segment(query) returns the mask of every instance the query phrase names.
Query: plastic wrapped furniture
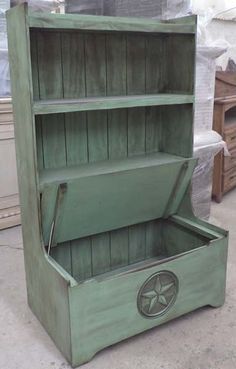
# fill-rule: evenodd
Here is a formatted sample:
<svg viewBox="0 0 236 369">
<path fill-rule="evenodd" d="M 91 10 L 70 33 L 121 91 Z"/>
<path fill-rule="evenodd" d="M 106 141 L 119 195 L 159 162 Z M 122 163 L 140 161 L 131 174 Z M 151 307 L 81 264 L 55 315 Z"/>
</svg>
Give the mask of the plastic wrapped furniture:
<svg viewBox="0 0 236 369">
<path fill-rule="evenodd" d="M 147 20 L 67 14 L 63 15 L 28 13 L 26 6 L 19 6 L 8 11 L 8 30 L 14 114 L 16 118 L 16 141 L 22 215 L 26 275 L 29 305 L 65 356 L 74 366 L 87 362 L 101 349 L 205 305 L 220 306 L 224 303 L 228 235 L 226 231 L 200 220 L 193 215 L 190 203 L 190 183 L 196 160 L 192 158 L 192 147 L 196 18 L 192 17 L 166 22 Z"/>
<path fill-rule="evenodd" d="M 229 157 L 229 155 L 226 144 L 222 139 L 222 137 L 217 133 L 213 131 L 202 131 L 204 132 L 199 132 L 194 135 L 194 157 L 198 159 L 198 163 L 194 171 L 192 179 L 192 202 L 194 214 L 201 219 L 208 220 L 210 216 L 211 201 L 212 195 L 212 182 L 214 162 L 214 158 L 219 152 L 223 151 L 225 156 Z"/>
<path fill-rule="evenodd" d="M 222 151 L 215 158 L 213 184 L 213 197 L 217 202 L 221 202 L 223 195 L 236 187 L 236 74 L 231 72 L 217 72 L 216 75 L 215 103 L 214 108 L 214 115 L 213 124 L 214 128 L 219 134 L 223 136 L 227 144 L 231 157 L 225 158 Z"/>
</svg>

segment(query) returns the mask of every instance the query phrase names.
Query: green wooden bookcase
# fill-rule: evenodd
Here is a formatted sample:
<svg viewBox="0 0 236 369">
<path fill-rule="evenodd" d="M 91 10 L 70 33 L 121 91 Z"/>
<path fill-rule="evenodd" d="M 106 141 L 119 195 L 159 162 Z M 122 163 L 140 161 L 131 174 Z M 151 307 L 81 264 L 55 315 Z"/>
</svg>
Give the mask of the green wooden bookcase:
<svg viewBox="0 0 236 369">
<path fill-rule="evenodd" d="M 190 200 L 190 181 L 196 162 L 192 157 L 196 16 L 160 22 L 152 20 L 88 16 L 29 13 L 25 4 L 7 11 L 12 88 L 24 245 L 25 264 L 29 305 L 69 362 L 74 366 L 87 362 L 100 350 L 119 341 L 158 325 L 205 305 L 220 306 L 224 303 L 228 232 L 193 217 Z"/>
</svg>

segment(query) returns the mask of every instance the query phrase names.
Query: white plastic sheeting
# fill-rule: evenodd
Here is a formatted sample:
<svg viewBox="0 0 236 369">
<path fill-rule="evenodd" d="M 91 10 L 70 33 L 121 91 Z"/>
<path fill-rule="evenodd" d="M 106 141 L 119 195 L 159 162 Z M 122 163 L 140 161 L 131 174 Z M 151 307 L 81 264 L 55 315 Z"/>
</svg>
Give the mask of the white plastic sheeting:
<svg viewBox="0 0 236 369">
<path fill-rule="evenodd" d="M 6 19 L 5 12 L 9 9 L 10 5 L 10 0 L 0 0 L 0 97 L 6 97 L 11 95 L 10 84 L 10 77 L 8 55 L 7 35 L 6 24 Z M 38 0 L 40 1 L 32 0 L 28 0 L 29 6 L 36 11 L 45 12 L 51 12 L 56 10 L 63 1 L 59 0 Z M 16 0 L 11 3 L 16 5 L 22 3 L 27 1 L 25 0 Z"/>
<path fill-rule="evenodd" d="M 65 3 L 66 12 L 71 13 L 75 13 L 92 14 L 103 15 L 137 17 L 153 17 L 162 19 L 173 18 L 183 14 L 188 14 L 191 10 L 191 0 L 122 0 L 66 0 Z"/>
<path fill-rule="evenodd" d="M 198 163 L 195 169 L 192 180 L 192 202 L 194 213 L 196 216 L 201 218 L 205 220 L 208 220 L 210 216 L 211 197 L 212 191 L 212 180 L 213 172 L 214 156 L 218 153 L 223 149 L 226 156 L 230 155 L 227 149 L 226 143 L 222 141 L 222 137 L 217 133 L 211 130 L 195 134 L 194 141 L 194 157 L 198 159 Z"/>
<path fill-rule="evenodd" d="M 7 9 L 8 9 L 10 5 L 10 1 L 6 0 L 0 0 L 0 97 L 5 97 L 10 95 L 10 79 L 9 68 L 8 57 L 7 44 L 6 23 L 6 18 L 5 13 Z"/>
<path fill-rule="evenodd" d="M 11 1 L 11 6 L 14 6 L 23 3 L 27 2 L 30 8 L 31 8 L 35 11 L 44 12 L 54 12 L 60 5 L 64 1 L 56 0 L 15 0 Z"/>
<path fill-rule="evenodd" d="M 195 133 L 203 131 L 208 131 L 212 129 L 213 112 L 214 104 L 215 77 L 216 63 L 216 59 L 228 49 L 226 47 L 206 46 L 197 46 L 196 68 L 195 103 L 195 112 L 194 127 Z"/>
</svg>

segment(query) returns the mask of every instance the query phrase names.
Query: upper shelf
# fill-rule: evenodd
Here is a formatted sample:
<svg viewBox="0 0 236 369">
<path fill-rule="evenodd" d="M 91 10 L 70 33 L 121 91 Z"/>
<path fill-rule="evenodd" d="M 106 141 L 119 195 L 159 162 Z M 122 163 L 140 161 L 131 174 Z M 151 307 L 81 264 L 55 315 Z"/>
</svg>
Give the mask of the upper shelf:
<svg viewBox="0 0 236 369">
<path fill-rule="evenodd" d="M 67 29 L 93 31 L 112 31 L 135 32 L 167 33 L 194 34 L 196 26 L 196 16 L 188 17 L 183 17 L 183 23 L 175 22 L 174 20 L 170 21 L 159 21 L 151 19 L 141 19 L 117 17 L 103 16 L 104 17 L 87 15 L 67 14 L 43 14 L 30 12 L 28 18 L 29 27 L 34 28 L 61 29 Z"/>
<path fill-rule="evenodd" d="M 33 110 L 36 115 L 40 114 L 44 114 L 63 113 L 81 111 L 98 110 L 102 110 L 122 108 L 140 107 L 149 106 L 167 105 L 186 104 L 190 104 L 194 102 L 194 95 L 172 94 L 158 94 L 156 95 L 135 95 L 123 96 L 101 97 L 96 97 L 76 99 L 45 100 L 34 101 Z"/>
</svg>

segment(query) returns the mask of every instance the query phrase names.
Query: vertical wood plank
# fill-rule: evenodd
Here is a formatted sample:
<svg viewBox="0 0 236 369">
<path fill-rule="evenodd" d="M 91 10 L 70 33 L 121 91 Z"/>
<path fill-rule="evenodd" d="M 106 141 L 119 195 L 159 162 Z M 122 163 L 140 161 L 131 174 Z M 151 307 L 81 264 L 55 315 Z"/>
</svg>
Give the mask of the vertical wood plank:
<svg viewBox="0 0 236 369">
<path fill-rule="evenodd" d="M 165 88 L 166 78 L 166 73 L 165 75 L 166 69 L 165 62 L 163 63 L 164 58 L 165 46 L 165 41 L 166 35 L 162 35 L 158 36 L 151 36 L 147 37 L 146 42 L 146 94 L 152 94 L 164 92 Z"/>
<path fill-rule="evenodd" d="M 87 127 L 86 112 L 77 112 L 73 113 L 65 114 L 65 123 L 66 141 L 67 163 L 68 166 L 81 164 L 87 162 L 88 160 L 87 134 Z"/>
<path fill-rule="evenodd" d="M 109 158 L 114 159 L 123 158 L 127 157 L 128 152 L 127 141 L 127 109 L 117 109 L 108 111 L 108 126 Z"/>
<path fill-rule="evenodd" d="M 110 240 L 109 233 L 102 233 L 102 234 L 90 237 L 92 238 L 92 273 L 93 275 L 97 275 L 106 272 L 110 270 Z"/>
<path fill-rule="evenodd" d="M 146 61 L 145 57 L 146 47 L 145 49 L 146 43 L 144 36 L 127 36 L 127 95 L 137 94 L 141 94 L 145 93 L 146 78 L 145 71 L 145 65 Z M 145 152 L 145 108 L 134 108 L 128 110 L 128 154 L 129 156 L 137 154 L 141 154 Z"/>
<path fill-rule="evenodd" d="M 106 47 L 105 36 L 100 34 L 91 33 L 85 35 L 85 52 L 86 74 L 86 88 L 87 96 L 106 96 L 106 60 L 105 51 Z"/>
<path fill-rule="evenodd" d="M 62 49 L 63 87 L 64 93 L 65 98 L 79 98 L 85 96 L 85 67 L 84 44 L 84 35 L 80 33 L 76 32 L 64 32 L 61 37 Z"/>
<path fill-rule="evenodd" d="M 48 32 L 42 31 L 38 33 L 38 53 L 39 75 L 39 81 L 40 99 L 58 99 L 63 97 L 62 69 L 61 50 L 61 36 L 59 32 Z"/>
<path fill-rule="evenodd" d="M 88 237 L 87 238 L 71 241 L 71 247 L 72 269 L 72 274 L 74 278 L 80 281 L 91 277 L 92 275 L 91 253 L 91 239 L 92 238 Z"/>
<path fill-rule="evenodd" d="M 114 231 L 112 231 L 110 235 L 111 237 L 111 269 L 116 268 L 122 267 L 123 266 L 128 265 L 129 259 L 129 253 L 128 248 L 129 250 L 128 239 L 129 235 L 128 232 L 128 228 L 124 228 Z"/>
<path fill-rule="evenodd" d="M 162 224 L 160 220 L 153 220 L 155 221 L 151 221 L 146 224 L 146 258 L 156 257 L 160 256 L 164 256 L 164 250 L 162 236 Z"/>
<path fill-rule="evenodd" d="M 102 160 L 106 160 L 108 158 L 107 125 L 107 111 L 92 111 L 87 113 L 88 131 L 88 150 L 89 162 L 94 162 Z"/>
<path fill-rule="evenodd" d="M 65 130 L 63 116 L 57 114 L 53 114 L 49 116 L 43 116 L 42 119 L 43 148 L 44 160 L 44 164 L 45 168 L 53 168 L 62 167 L 66 166 L 66 159 L 65 136 Z"/>
<path fill-rule="evenodd" d="M 107 84 L 107 95 L 110 96 L 125 95 L 126 93 L 126 37 L 123 35 L 106 35 L 106 47 L 107 81 L 106 86 Z"/>
<path fill-rule="evenodd" d="M 139 225 L 130 226 L 129 229 L 129 264 L 130 264 L 144 260 L 146 255 L 146 225 L 144 224 L 137 224 Z"/>
<path fill-rule="evenodd" d="M 195 35 L 182 35 L 174 34 L 168 36 L 166 45 L 168 58 L 167 59 L 167 68 L 168 72 L 166 76 L 167 80 L 167 85 L 166 92 L 174 92 L 186 94 L 192 94 L 194 87 L 194 73 L 195 63 L 194 59 L 195 55 Z M 169 56 L 174 55 L 174 61 L 172 57 Z"/>
<path fill-rule="evenodd" d="M 151 153 L 160 151 L 161 133 L 161 107 L 147 107 L 146 110 L 146 138 L 145 136 L 146 141 L 145 143 L 146 149 L 146 153 Z"/>
<path fill-rule="evenodd" d="M 145 144 L 146 140 L 145 135 L 145 108 L 133 108 L 128 110 L 128 156 L 131 156 L 145 153 Z"/>
<path fill-rule="evenodd" d="M 146 55 L 146 45 L 145 36 L 129 35 L 127 37 L 127 95 L 137 94 L 141 94 L 145 93 L 145 83 L 146 77 L 145 73 Z"/>
</svg>

